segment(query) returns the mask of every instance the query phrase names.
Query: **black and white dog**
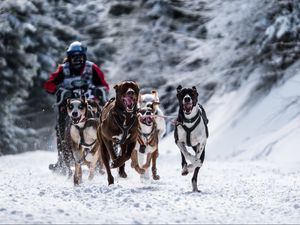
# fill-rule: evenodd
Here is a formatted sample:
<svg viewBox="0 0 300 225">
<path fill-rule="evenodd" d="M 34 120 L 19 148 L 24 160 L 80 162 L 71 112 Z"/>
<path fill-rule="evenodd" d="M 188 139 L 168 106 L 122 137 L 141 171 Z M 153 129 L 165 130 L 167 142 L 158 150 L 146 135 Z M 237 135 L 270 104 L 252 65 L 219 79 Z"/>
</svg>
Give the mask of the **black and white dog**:
<svg viewBox="0 0 300 225">
<path fill-rule="evenodd" d="M 197 178 L 199 170 L 203 163 L 205 156 L 205 149 L 206 143 L 208 136 L 208 130 L 207 125 L 208 121 L 205 112 L 203 108 L 198 102 L 198 93 L 196 87 L 194 86 L 191 88 L 183 88 L 180 84 L 177 88 L 177 98 L 179 102 L 179 111 L 176 123 L 174 135 L 175 137 L 175 141 L 181 152 L 182 162 L 182 176 L 186 175 L 190 172 L 194 171 L 192 179 L 192 184 L 193 192 L 199 192 L 197 185 Z M 192 153 L 189 152 L 187 147 L 191 147 L 194 152 Z M 191 163 L 187 165 L 187 159 Z"/>
</svg>

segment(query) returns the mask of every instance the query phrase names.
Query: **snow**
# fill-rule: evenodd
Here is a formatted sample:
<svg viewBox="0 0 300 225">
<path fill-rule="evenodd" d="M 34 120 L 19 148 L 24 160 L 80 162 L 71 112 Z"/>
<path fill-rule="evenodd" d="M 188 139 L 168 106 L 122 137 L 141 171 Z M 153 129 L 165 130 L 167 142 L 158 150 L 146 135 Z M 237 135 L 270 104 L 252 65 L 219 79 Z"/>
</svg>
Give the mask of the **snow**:
<svg viewBox="0 0 300 225">
<path fill-rule="evenodd" d="M 220 97 L 216 96 L 211 100 L 208 106 L 208 113 L 210 121 L 209 127 L 211 131 L 211 135 L 207 149 L 211 154 L 211 158 L 233 158 L 248 160 L 260 159 L 264 158 L 277 163 L 281 161 L 295 163 L 300 161 L 300 154 L 296 147 L 300 145 L 300 139 L 295 137 L 300 134 L 299 118 L 299 106 L 296 101 L 293 105 L 291 100 L 296 98 L 300 95 L 300 91 L 298 87 L 300 80 L 300 72 L 291 71 L 295 75 L 286 81 L 279 84 L 275 87 L 261 100 L 252 105 L 249 101 L 253 92 L 252 91 L 257 83 L 257 75 L 252 75 L 253 79 L 248 82 L 244 87 Z"/>
<path fill-rule="evenodd" d="M 217 161 L 205 161 L 199 173 L 198 185 L 202 193 L 191 193 L 191 174 L 183 178 L 180 174 L 180 157 L 178 149 L 170 149 L 165 146 L 173 146 L 171 138 L 166 138 L 161 144 L 161 153 L 158 159 L 158 171 L 162 179 L 158 181 L 141 181 L 137 173 L 127 165 L 128 178 L 124 179 L 116 176 L 115 185 L 107 186 L 106 176 L 97 174 L 92 182 L 87 180 L 88 171 L 84 167 L 83 182 L 79 187 L 74 187 L 71 179 L 54 174 L 48 170 L 48 164 L 56 160 L 56 152 L 38 151 L 12 156 L 1 157 L 0 164 L 0 220 L 2 224 L 20 223 L 25 224 L 35 224 L 52 223 L 67 224 L 72 223 L 81 224 L 167 224 L 182 224 L 243 223 L 280 223 L 284 224 L 293 223 L 298 223 L 300 218 L 300 191 L 298 179 L 300 174 L 299 168 L 291 167 L 282 167 L 262 161 L 249 162 Z"/>
</svg>

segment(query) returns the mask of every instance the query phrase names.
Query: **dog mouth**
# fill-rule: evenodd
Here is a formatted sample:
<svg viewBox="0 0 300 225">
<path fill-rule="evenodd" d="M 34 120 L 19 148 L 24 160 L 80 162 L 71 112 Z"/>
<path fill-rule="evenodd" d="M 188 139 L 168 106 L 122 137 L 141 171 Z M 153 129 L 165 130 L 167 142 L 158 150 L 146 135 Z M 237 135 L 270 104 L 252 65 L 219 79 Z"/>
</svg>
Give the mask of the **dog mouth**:
<svg viewBox="0 0 300 225">
<path fill-rule="evenodd" d="M 193 103 L 192 102 L 188 102 L 183 104 L 183 109 L 184 113 L 188 115 L 189 114 L 192 112 L 193 107 Z"/>
<path fill-rule="evenodd" d="M 130 97 L 124 97 L 123 100 L 124 105 L 125 105 L 127 113 L 128 112 L 133 112 L 135 105 L 136 105 L 134 99 Z"/>
<path fill-rule="evenodd" d="M 78 124 L 81 120 L 81 115 L 77 117 L 71 117 L 72 123 L 74 124 Z"/>
<path fill-rule="evenodd" d="M 140 117 L 140 119 L 141 123 L 147 125 L 147 126 L 151 126 L 153 122 L 153 118 L 150 116 L 142 116 L 144 117 Z"/>
</svg>

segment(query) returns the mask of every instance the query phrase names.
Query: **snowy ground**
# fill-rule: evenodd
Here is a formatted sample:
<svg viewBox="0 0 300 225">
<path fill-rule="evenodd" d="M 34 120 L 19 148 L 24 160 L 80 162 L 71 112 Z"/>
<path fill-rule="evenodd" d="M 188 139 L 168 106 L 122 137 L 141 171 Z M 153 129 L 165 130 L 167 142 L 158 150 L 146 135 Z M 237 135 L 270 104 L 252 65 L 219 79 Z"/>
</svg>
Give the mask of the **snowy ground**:
<svg viewBox="0 0 300 225">
<path fill-rule="evenodd" d="M 199 187 L 202 193 L 191 193 L 190 175 L 183 178 L 180 174 L 180 162 L 178 153 L 168 150 L 161 153 L 158 163 L 158 167 L 161 180 L 141 182 L 137 174 L 127 165 L 128 179 L 117 178 L 114 186 L 107 186 L 106 176 L 97 175 L 93 181 L 87 181 L 87 170 L 84 171 L 84 183 L 79 187 L 74 187 L 71 179 L 52 174 L 48 169 L 48 164 L 56 160 L 56 153 L 43 151 L 32 152 L 13 156 L 5 156 L 0 158 L 0 224 L 19 223 L 39 224 L 46 223 L 56 223 L 65 224 L 69 223 L 100 224 L 148 224 L 152 223 L 156 224 L 219 223 L 280 223 L 284 224 L 300 222 L 300 193 L 299 180 L 300 170 L 294 167 L 278 166 L 263 162 L 206 161 L 199 174 Z"/>
</svg>

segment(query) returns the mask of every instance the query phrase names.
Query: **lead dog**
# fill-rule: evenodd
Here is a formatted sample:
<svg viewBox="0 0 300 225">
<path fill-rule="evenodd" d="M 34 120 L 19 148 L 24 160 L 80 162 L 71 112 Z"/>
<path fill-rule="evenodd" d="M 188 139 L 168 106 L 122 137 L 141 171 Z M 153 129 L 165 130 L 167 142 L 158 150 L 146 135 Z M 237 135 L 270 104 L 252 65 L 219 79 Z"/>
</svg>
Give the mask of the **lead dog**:
<svg viewBox="0 0 300 225">
<path fill-rule="evenodd" d="M 204 162 L 205 154 L 205 149 L 206 143 L 208 136 L 208 130 L 207 125 L 208 121 L 205 112 L 203 108 L 198 102 L 198 93 L 196 87 L 194 86 L 191 88 L 183 88 L 180 84 L 177 88 L 177 98 L 179 102 L 179 111 L 176 124 L 174 133 L 175 141 L 181 152 L 182 164 L 182 176 L 186 175 L 193 170 L 192 185 L 193 192 L 199 192 L 197 185 L 197 178 L 199 170 Z M 186 147 L 191 147 L 195 154 L 191 154 Z M 191 163 L 187 165 L 187 159 Z"/>
<path fill-rule="evenodd" d="M 160 176 L 157 173 L 156 162 L 158 155 L 158 131 L 156 122 L 154 118 L 154 109 L 149 107 L 140 108 L 138 114 L 140 130 L 135 148 L 132 153 L 131 158 L 132 162 L 131 165 L 140 175 L 141 173 L 141 178 L 149 179 L 149 168 L 152 160 L 152 175 L 154 180 L 159 180 Z"/>
<path fill-rule="evenodd" d="M 139 93 L 139 87 L 134 81 L 125 81 L 114 86 L 116 93 L 116 97 L 111 99 L 103 108 L 100 118 L 100 126 L 98 127 L 97 136 L 100 143 L 101 154 L 107 173 L 107 177 L 109 185 L 114 183 L 114 179 L 111 173 L 110 164 L 109 166 L 110 159 L 112 159 L 111 168 L 119 168 L 119 175 L 124 178 L 128 176 L 125 171 L 125 163 L 130 157 L 135 146 L 138 134 L 137 104 Z M 114 144 L 119 144 L 121 149 L 120 156 L 117 156 L 114 150 Z"/>
<path fill-rule="evenodd" d="M 67 99 L 67 109 L 68 115 L 71 120 L 71 124 L 67 128 L 66 136 L 66 140 L 68 144 L 71 148 L 75 162 L 74 185 L 77 185 L 82 182 L 82 172 L 81 165 L 84 164 L 89 167 L 89 180 L 93 179 L 96 166 L 99 161 L 100 165 L 100 171 L 102 163 L 100 156 L 99 144 L 97 140 L 97 128 L 99 124 L 99 120 L 93 117 L 93 111 L 89 109 L 90 107 L 85 99 L 78 98 L 74 99 Z"/>
</svg>

